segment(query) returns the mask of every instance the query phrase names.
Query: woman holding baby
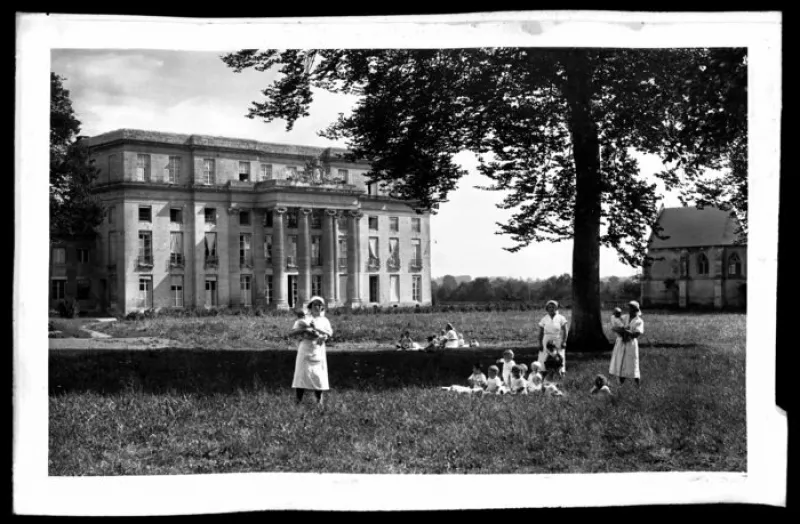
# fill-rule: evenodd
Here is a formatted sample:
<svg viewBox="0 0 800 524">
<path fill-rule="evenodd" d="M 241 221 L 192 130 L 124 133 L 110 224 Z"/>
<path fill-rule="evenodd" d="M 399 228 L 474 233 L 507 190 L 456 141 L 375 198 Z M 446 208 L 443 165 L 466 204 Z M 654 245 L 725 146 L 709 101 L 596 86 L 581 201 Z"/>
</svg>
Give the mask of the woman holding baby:
<svg viewBox="0 0 800 524">
<path fill-rule="evenodd" d="M 559 306 L 558 301 L 551 300 L 546 303 L 546 313 L 538 324 L 539 328 L 539 332 L 538 337 L 540 349 L 538 362 L 544 365 L 548 355 L 547 349 L 549 342 L 553 346 L 561 357 L 562 362 L 560 372 L 565 373 L 565 353 L 567 337 L 567 321 L 565 317 L 560 314 L 558 310 Z"/>
<path fill-rule="evenodd" d="M 296 321 L 289 335 L 301 338 L 298 346 L 292 387 L 295 388 L 297 403 L 301 402 L 306 390 L 314 391 L 318 404 L 322 406 L 324 401 L 323 392 L 329 390 L 325 342 L 333 333 L 329 320 L 324 316 L 325 302 L 321 297 L 315 296 L 309 300 L 307 307 L 308 312 Z"/>
</svg>

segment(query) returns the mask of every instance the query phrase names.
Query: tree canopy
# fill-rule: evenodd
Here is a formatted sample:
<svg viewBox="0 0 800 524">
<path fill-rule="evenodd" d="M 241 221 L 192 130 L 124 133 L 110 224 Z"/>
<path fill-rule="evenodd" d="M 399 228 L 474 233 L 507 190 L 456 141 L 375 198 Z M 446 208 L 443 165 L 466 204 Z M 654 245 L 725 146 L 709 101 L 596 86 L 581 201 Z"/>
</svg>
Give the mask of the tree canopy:
<svg viewBox="0 0 800 524">
<path fill-rule="evenodd" d="M 78 138 L 81 123 L 75 116 L 68 90 L 63 87 L 63 78 L 51 72 L 50 148 L 50 239 L 95 235 L 94 229 L 103 219 L 104 209 L 100 202 L 90 191 L 91 185 L 97 177 L 98 171 L 92 164 L 88 150 L 83 146 Z"/>
<path fill-rule="evenodd" d="M 372 166 L 368 176 L 374 181 L 392 185 L 395 194 L 434 212 L 465 173 L 452 157 L 465 149 L 479 155 L 479 169 L 492 183 L 485 188 L 508 192 L 500 206 L 513 211 L 511 220 L 497 227 L 515 241 L 512 252 L 536 242 L 574 239 L 573 267 L 574 341 L 587 347 L 601 346 L 602 334 L 599 313 L 599 249 L 601 244 L 616 249 L 622 261 L 635 266 L 645 261 L 648 229 L 656 226 L 658 207 L 657 185 L 641 176 L 634 152 L 659 154 L 665 166 L 657 175 L 669 190 L 678 189 L 701 204 L 712 202 L 746 213 L 746 49 L 618 49 L 482 48 L 475 49 L 243 50 L 221 57 L 236 73 L 250 67 L 262 71 L 278 68 L 278 77 L 264 89 L 265 102 L 254 102 L 247 117 L 268 120 L 285 119 L 289 131 L 297 119 L 308 115 L 314 88 L 359 96 L 351 114 L 343 114 L 319 134 L 333 139 L 346 138 L 353 159 L 367 160 Z M 723 170 L 723 177 L 707 178 L 709 170 Z"/>
</svg>

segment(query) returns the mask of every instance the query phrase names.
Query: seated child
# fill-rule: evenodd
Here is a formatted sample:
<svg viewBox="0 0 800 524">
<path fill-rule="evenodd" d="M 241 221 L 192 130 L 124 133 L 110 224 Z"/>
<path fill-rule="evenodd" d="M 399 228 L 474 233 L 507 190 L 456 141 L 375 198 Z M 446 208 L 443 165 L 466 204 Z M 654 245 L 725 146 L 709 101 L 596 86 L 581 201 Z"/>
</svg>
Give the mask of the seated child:
<svg viewBox="0 0 800 524">
<path fill-rule="evenodd" d="M 397 350 L 419 350 L 420 348 L 419 344 L 418 344 L 411 339 L 409 330 L 405 330 L 401 336 L 396 346 Z"/>
<path fill-rule="evenodd" d="M 605 376 L 601 374 L 596 376 L 593 387 L 590 392 L 590 394 L 595 395 L 602 397 L 609 397 L 613 396 L 613 394 L 608 386 L 608 382 Z"/>
<path fill-rule="evenodd" d="M 477 340 L 473 339 L 470 343 L 469 346 L 472 347 L 479 347 L 479 344 Z"/>
<path fill-rule="evenodd" d="M 476 362 L 473 367 L 473 372 L 467 380 L 470 387 L 479 387 L 483 390 L 487 385 L 487 379 L 485 375 L 481 372 L 480 364 Z"/>
<path fill-rule="evenodd" d="M 527 394 L 528 392 L 527 383 L 523 377 L 522 370 L 519 365 L 515 365 L 512 369 L 512 377 L 510 381 L 509 388 L 511 394 Z"/>
<path fill-rule="evenodd" d="M 546 378 L 551 380 L 555 378 L 562 378 L 563 359 L 553 341 L 548 341 L 546 349 L 547 353 L 544 364 Z"/>
<path fill-rule="evenodd" d="M 493 365 L 488 368 L 489 375 L 487 381 L 487 385 L 484 391 L 488 394 L 503 394 L 507 391 L 507 387 L 503 384 L 502 380 L 499 376 L 499 368 L 495 365 Z"/>
<path fill-rule="evenodd" d="M 531 367 L 531 371 L 528 377 L 528 388 L 529 392 L 537 392 L 542 390 L 543 386 L 543 375 L 544 369 L 542 363 L 537 361 L 533 361 Z"/>
<path fill-rule="evenodd" d="M 458 336 L 458 347 L 466 347 L 466 344 L 462 333 L 459 333 Z"/>
<path fill-rule="evenodd" d="M 428 352 L 432 352 L 438 349 L 439 348 L 439 344 L 437 338 L 434 336 L 429 336 L 427 339 L 427 344 L 425 348 L 424 347 L 424 351 Z"/>
<path fill-rule="evenodd" d="M 503 383 L 508 386 L 511 380 L 512 369 L 516 364 L 513 359 L 514 355 L 513 350 L 508 349 L 503 352 L 503 358 L 497 360 L 497 364 L 502 364 L 503 367 L 502 376 Z"/>
</svg>

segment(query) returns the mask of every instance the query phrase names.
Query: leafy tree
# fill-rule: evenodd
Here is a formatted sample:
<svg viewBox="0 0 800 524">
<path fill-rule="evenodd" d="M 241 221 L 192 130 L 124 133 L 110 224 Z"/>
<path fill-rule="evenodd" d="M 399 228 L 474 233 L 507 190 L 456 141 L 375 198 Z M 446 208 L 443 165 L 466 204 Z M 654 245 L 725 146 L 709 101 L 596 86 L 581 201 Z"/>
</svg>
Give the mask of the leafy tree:
<svg viewBox="0 0 800 524">
<path fill-rule="evenodd" d="M 50 164 L 50 239 L 95 235 L 94 228 L 102 222 L 105 211 L 98 198 L 90 193 L 90 187 L 98 175 L 98 171 L 92 164 L 88 149 L 79 141 L 80 122 L 75 116 L 68 90 L 63 87 L 63 78 L 51 71 Z"/>
<path fill-rule="evenodd" d="M 315 88 L 360 96 L 352 114 L 341 116 L 320 134 L 330 138 L 347 138 L 352 158 L 371 162 L 370 179 L 393 186 L 394 193 L 434 212 L 465 173 L 452 159 L 455 154 L 466 149 L 479 154 L 480 170 L 494 183 L 486 188 L 509 192 L 500 207 L 514 210 L 511 221 L 497 226 L 517 243 L 508 250 L 516 251 L 534 242 L 573 239 L 571 349 L 591 351 L 606 349 L 608 343 L 602 331 L 599 295 L 599 246 L 614 247 L 624 262 L 638 266 L 645 257 L 647 229 L 656 225 L 658 199 L 655 186 L 640 177 L 634 151 L 659 154 L 666 164 L 659 176 L 668 189 L 685 188 L 707 198 L 716 188 L 700 180 L 705 169 L 739 165 L 746 156 L 746 49 L 580 49 L 490 48 L 486 49 L 384 50 L 244 50 L 221 57 L 236 73 L 251 67 L 263 71 L 278 67 L 280 75 L 263 92 L 266 102 L 254 102 L 247 116 L 267 120 L 286 119 L 288 131 L 299 117 L 307 116 Z M 742 207 L 747 195 L 739 193 L 730 203 Z"/>
</svg>

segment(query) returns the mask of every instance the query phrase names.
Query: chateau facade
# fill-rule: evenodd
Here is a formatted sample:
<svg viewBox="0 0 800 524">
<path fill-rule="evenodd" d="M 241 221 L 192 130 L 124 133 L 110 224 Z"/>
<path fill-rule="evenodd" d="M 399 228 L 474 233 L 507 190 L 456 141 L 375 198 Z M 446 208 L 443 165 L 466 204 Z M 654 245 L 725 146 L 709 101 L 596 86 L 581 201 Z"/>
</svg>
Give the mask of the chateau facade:
<svg viewBox="0 0 800 524">
<path fill-rule="evenodd" d="M 348 307 L 431 304 L 430 224 L 428 215 L 365 180 L 368 164 L 344 162 L 339 155 L 345 151 L 226 138 L 122 129 L 85 139 L 100 174 L 94 190 L 109 210 L 98 230 L 94 253 L 80 255 L 93 269 L 82 283 L 86 310 L 113 308 L 123 313 L 150 308 L 193 307 L 296 307 L 314 295 L 323 296 L 331 305 Z M 61 275 L 70 258 L 54 253 L 51 259 L 51 279 L 69 280 Z M 68 291 L 51 283 L 51 301 Z"/>
<path fill-rule="evenodd" d="M 652 235 L 648 247 L 648 255 L 654 259 L 651 263 L 645 265 L 642 280 L 642 307 L 658 306 L 679 307 L 704 306 L 718 309 L 746 307 L 747 253 L 747 243 L 737 241 L 738 221 L 727 212 L 711 207 L 700 209 L 691 207 L 663 208 L 657 222 L 662 227 L 661 238 Z"/>
</svg>

